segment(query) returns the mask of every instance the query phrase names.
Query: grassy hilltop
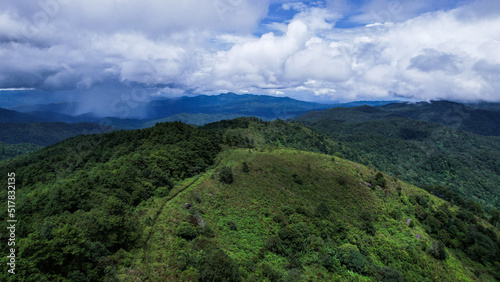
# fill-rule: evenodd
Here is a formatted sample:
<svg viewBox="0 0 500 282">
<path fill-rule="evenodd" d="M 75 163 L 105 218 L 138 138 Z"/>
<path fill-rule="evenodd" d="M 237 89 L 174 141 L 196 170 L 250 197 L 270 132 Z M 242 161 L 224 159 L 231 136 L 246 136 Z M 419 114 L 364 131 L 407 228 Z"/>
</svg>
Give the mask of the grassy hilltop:
<svg viewBox="0 0 500 282">
<path fill-rule="evenodd" d="M 118 272 L 120 278 L 125 280 L 136 278 L 156 281 L 164 279 L 218 281 L 225 277 L 235 281 L 286 281 L 311 280 L 368 281 L 372 279 L 388 281 L 420 281 L 424 280 L 461 281 L 494 280 L 485 266 L 471 259 L 453 244 L 461 245 L 459 240 L 438 230 L 447 230 L 451 221 L 462 229 L 458 233 L 480 229 L 494 237 L 495 231 L 482 227 L 485 223 L 416 187 L 384 175 L 385 187 L 377 187 L 377 172 L 370 169 L 342 159 L 320 154 L 287 149 L 252 150 L 238 149 L 225 151 L 218 166 L 202 175 L 179 184 L 170 194 L 176 197 L 154 198 L 137 208 L 142 219 L 148 226 L 142 235 L 147 247 L 131 251 L 126 259 L 127 263 Z M 233 182 L 229 184 L 219 178 L 225 166 L 233 171 Z M 440 227 L 432 226 L 435 216 L 443 217 Z M 444 244 L 441 235 L 449 239 Z M 185 203 L 192 205 L 187 209 Z"/>
</svg>

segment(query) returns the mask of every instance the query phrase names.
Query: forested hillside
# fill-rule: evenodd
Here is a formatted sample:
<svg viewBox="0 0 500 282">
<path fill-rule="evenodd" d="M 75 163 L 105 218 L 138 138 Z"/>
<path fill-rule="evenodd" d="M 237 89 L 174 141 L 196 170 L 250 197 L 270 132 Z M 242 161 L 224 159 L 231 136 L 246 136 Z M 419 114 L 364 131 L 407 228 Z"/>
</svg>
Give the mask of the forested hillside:
<svg viewBox="0 0 500 282">
<path fill-rule="evenodd" d="M 42 146 L 28 143 L 14 144 L 9 144 L 1 142 L 0 143 L 0 161 L 18 156 L 29 153 L 34 152 L 42 148 L 44 147 Z"/>
<path fill-rule="evenodd" d="M 470 107 L 462 104 L 446 101 L 433 101 L 429 103 L 423 102 L 414 104 L 398 103 L 384 105 L 378 108 L 383 110 L 400 116 L 422 121 L 435 122 L 452 128 L 471 132 L 477 134 L 489 136 L 500 136 L 500 112 L 494 110 L 495 104 L 490 104 L 492 110 L 486 110 L 479 108 Z"/>
<path fill-rule="evenodd" d="M 438 123 L 451 128 L 470 132 L 476 134 L 488 136 L 500 136 L 500 112 L 493 110 L 487 110 L 470 107 L 462 104 L 446 101 L 433 101 L 429 102 L 409 103 L 393 103 L 374 107 L 366 105 L 350 108 L 339 108 L 337 107 L 322 111 L 311 111 L 297 118 L 298 121 L 315 122 L 323 119 L 327 119 L 342 123 L 351 123 L 385 119 L 390 119 L 398 117 L 409 118 L 415 120 Z M 487 104 L 493 108 L 495 104 Z"/>
<path fill-rule="evenodd" d="M 8 123 L 0 124 L 0 142 L 12 144 L 29 143 L 44 146 L 51 145 L 71 137 L 83 134 L 93 134 L 110 132 L 117 129 L 110 126 L 91 123 L 84 123 L 70 124 L 59 122 L 52 122 L 48 123 L 42 123 L 22 124 Z"/>
<path fill-rule="evenodd" d="M 0 170 L 2 175 L 15 171 L 17 192 L 16 201 L 16 218 L 20 224 L 17 233 L 18 266 L 16 279 L 27 279 L 39 281 L 55 281 L 64 277 L 71 280 L 88 279 L 96 282 L 106 275 L 110 256 L 142 245 L 139 240 L 143 226 L 138 223 L 135 209 L 139 204 L 155 195 L 159 197 L 167 195 L 174 182 L 204 171 L 207 166 L 212 165 L 219 150 L 218 140 L 210 134 L 180 123 L 170 123 L 139 131 L 122 131 L 99 135 L 78 136 L 31 154 L 2 162 Z M 7 240 L 7 231 L 1 231 L 2 239 Z M 0 192 L 3 198 L 7 199 L 7 189 Z M 7 201 L 0 204 L 6 210 Z M 2 230 L 6 230 L 4 220 Z M 4 262 L 7 255 L 2 255 Z"/>
<path fill-rule="evenodd" d="M 366 107 L 360 107 L 355 112 L 348 109 L 331 110 L 315 113 L 311 112 L 297 119 L 304 124 L 318 129 L 344 145 L 345 150 L 341 152 L 347 159 L 371 166 L 421 187 L 428 186 L 441 186 L 455 192 L 468 199 L 472 199 L 487 208 L 500 207 L 500 190 L 497 185 L 500 181 L 500 137 L 476 135 L 465 131 L 457 130 L 434 123 L 413 120 L 406 118 L 384 118 L 372 120 L 368 117 L 377 113 L 383 115 L 382 111 L 376 108 Z M 367 117 L 357 113 L 368 113 Z M 345 120 L 340 120 L 341 116 L 345 116 Z M 348 110 L 348 114 L 343 113 Z"/>
</svg>

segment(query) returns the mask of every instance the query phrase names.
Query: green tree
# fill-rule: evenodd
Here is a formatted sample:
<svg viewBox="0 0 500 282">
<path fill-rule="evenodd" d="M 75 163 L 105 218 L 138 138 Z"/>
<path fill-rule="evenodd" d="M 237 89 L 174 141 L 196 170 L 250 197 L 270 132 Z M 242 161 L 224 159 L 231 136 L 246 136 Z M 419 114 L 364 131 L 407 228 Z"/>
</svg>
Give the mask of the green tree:
<svg viewBox="0 0 500 282">
<path fill-rule="evenodd" d="M 223 251 L 220 248 L 215 250 L 209 250 L 203 254 L 197 265 L 199 272 L 199 281 L 223 281 L 221 282 L 230 281 L 241 281 L 240 275 L 237 264 Z"/>
<path fill-rule="evenodd" d="M 231 168 L 226 166 L 220 171 L 219 176 L 219 181 L 225 183 L 225 184 L 229 184 L 233 183 L 234 179 L 233 176 L 233 172 Z"/>
</svg>

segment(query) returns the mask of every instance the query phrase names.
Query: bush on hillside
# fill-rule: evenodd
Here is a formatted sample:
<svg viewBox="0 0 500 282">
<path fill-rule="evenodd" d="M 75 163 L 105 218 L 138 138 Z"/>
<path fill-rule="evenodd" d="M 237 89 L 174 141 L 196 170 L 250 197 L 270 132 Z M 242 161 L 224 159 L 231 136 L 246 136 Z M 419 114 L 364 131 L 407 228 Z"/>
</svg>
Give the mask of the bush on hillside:
<svg viewBox="0 0 500 282">
<path fill-rule="evenodd" d="M 248 164 L 245 162 L 243 162 L 242 167 L 242 171 L 246 173 L 249 173 L 250 171 Z"/>
<path fill-rule="evenodd" d="M 330 209 L 326 203 L 322 201 L 323 202 L 320 202 L 316 209 L 315 213 L 315 217 L 316 216 L 320 218 L 328 218 L 331 212 Z"/>
<path fill-rule="evenodd" d="M 225 184 L 229 184 L 233 183 L 234 179 L 233 176 L 233 172 L 231 168 L 229 167 L 224 167 L 219 174 L 219 181 L 225 183 Z"/>
<path fill-rule="evenodd" d="M 446 251 L 444 243 L 440 241 L 434 241 L 431 246 L 430 250 L 429 251 L 432 256 L 437 259 L 441 260 L 445 260 L 448 256 L 447 252 Z"/>
<path fill-rule="evenodd" d="M 181 222 L 176 231 L 177 236 L 178 236 L 187 240 L 191 240 L 197 237 L 197 231 L 195 227 L 194 227 L 190 224 L 186 222 Z"/>
<path fill-rule="evenodd" d="M 348 268 L 348 269 L 358 273 L 363 273 L 365 267 L 367 263 L 365 256 L 362 255 L 359 250 L 356 246 L 348 243 L 346 243 L 339 247 L 339 256 L 340 262 Z"/>
<path fill-rule="evenodd" d="M 240 275 L 237 264 L 221 249 L 214 250 L 209 250 L 201 256 L 201 257 L 198 261 L 197 266 L 199 273 L 199 281 L 241 281 Z"/>
</svg>

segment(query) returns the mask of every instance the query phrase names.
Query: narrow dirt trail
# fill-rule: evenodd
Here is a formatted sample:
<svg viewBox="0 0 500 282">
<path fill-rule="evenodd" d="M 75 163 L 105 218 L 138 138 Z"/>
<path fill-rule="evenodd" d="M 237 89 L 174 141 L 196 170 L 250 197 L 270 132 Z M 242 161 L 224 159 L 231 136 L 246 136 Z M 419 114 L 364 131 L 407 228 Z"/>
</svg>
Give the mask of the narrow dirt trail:
<svg viewBox="0 0 500 282">
<path fill-rule="evenodd" d="M 194 184 L 202 177 L 207 174 L 208 169 L 206 172 L 202 173 L 197 176 L 190 182 L 184 187 L 173 194 L 166 197 L 166 199 L 161 205 L 158 209 L 158 211 L 155 215 L 153 219 L 153 224 L 151 225 L 151 229 L 146 240 L 145 253 L 141 262 L 141 264 L 146 264 L 144 265 L 149 266 L 149 261 L 150 245 L 151 247 L 150 241 L 152 236 L 156 231 L 156 227 L 160 216 L 164 211 L 165 207 L 174 199 L 180 194 L 184 192 Z M 220 159 L 213 167 L 213 169 L 218 167 L 222 161 Z M 143 281 L 149 281 L 149 270 L 148 268 L 147 275 Z"/>
</svg>

